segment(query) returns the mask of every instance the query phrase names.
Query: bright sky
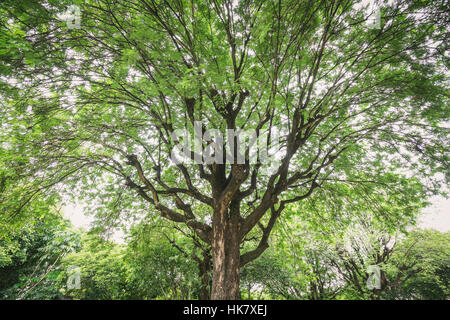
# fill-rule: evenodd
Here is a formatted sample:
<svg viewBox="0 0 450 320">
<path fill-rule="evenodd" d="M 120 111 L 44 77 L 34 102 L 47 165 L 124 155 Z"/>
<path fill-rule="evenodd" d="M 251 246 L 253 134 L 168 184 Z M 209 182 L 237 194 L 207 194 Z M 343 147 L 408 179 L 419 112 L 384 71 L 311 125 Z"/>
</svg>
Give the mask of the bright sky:
<svg viewBox="0 0 450 320">
<path fill-rule="evenodd" d="M 94 218 L 90 216 L 85 215 L 83 212 L 83 207 L 81 203 L 72 203 L 65 206 L 63 206 L 62 210 L 64 214 L 64 217 L 70 220 L 72 224 L 75 228 L 81 228 L 87 231 L 91 228 L 90 224 L 93 222 Z M 122 231 L 118 229 L 112 236 L 111 240 L 112 240 L 118 243 L 124 243 L 124 235 Z"/>
<path fill-rule="evenodd" d="M 433 204 L 429 207 L 423 210 L 423 214 L 418 223 L 419 227 L 424 228 L 428 228 L 435 229 L 439 231 L 444 232 L 450 231 L 450 199 L 446 199 L 441 197 L 436 197 L 429 201 Z"/>
<path fill-rule="evenodd" d="M 423 215 L 419 218 L 418 225 L 421 228 L 434 229 L 442 232 L 446 232 L 450 231 L 450 199 L 446 199 L 442 197 L 435 197 L 431 199 L 432 205 L 423 211 Z M 71 221 L 76 228 L 83 228 L 84 230 L 88 230 L 93 219 L 93 218 L 83 214 L 83 209 L 81 204 L 70 204 L 63 207 L 64 216 Z M 118 230 L 112 237 L 113 240 L 119 243 L 124 243 L 124 234 Z"/>
</svg>

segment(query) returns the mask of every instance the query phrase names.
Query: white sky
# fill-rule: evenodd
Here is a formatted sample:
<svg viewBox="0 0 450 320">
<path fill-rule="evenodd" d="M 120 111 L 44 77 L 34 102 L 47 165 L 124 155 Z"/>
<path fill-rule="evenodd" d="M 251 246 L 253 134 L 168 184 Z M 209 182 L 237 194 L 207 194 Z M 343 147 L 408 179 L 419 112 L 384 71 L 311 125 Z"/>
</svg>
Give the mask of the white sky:
<svg viewBox="0 0 450 320">
<path fill-rule="evenodd" d="M 445 199 L 445 198 L 436 196 L 429 201 L 433 204 L 432 205 L 423 210 L 423 214 L 418 220 L 418 227 L 422 228 L 433 229 L 443 232 L 447 232 L 450 231 L 450 199 Z M 69 219 L 76 228 L 81 228 L 87 231 L 90 227 L 90 223 L 93 221 L 93 217 L 87 216 L 83 213 L 83 205 L 79 204 L 71 204 L 64 206 L 62 210 L 66 218 Z M 124 243 L 124 235 L 120 230 L 114 233 L 111 239 L 119 243 Z"/>
<path fill-rule="evenodd" d="M 450 199 L 446 199 L 442 197 L 435 197 L 431 199 L 432 205 L 429 207 L 423 210 L 423 215 L 419 219 L 418 226 L 422 228 L 429 228 L 437 230 L 442 232 L 446 232 L 450 231 Z"/>
<path fill-rule="evenodd" d="M 71 203 L 62 207 L 62 211 L 65 218 L 69 219 L 74 227 L 82 229 L 85 231 L 89 230 L 94 219 L 92 216 L 85 215 L 83 211 L 83 205 L 80 203 Z M 124 233 L 120 230 L 116 230 L 110 239 L 116 242 L 123 244 L 124 242 Z"/>
</svg>

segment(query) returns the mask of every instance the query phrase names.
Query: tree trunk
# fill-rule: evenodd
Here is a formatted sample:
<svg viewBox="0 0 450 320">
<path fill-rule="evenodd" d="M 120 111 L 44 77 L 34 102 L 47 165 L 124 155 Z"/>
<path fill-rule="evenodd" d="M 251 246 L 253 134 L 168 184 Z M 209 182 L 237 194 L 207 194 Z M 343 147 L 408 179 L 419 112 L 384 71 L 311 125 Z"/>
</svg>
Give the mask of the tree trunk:
<svg viewBox="0 0 450 320">
<path fill-rule="evenodd" d="M 203 258 L 199 264 L 199 276 L 201 280 L 200 299 L 201 300 L 209 300 L 210 298 L 210 278 L 211 262 L 211 258 L 208 252 L 204 252 L 203 257 Z"/>
<path fill-rule="evenodd" d="M 239 225 L 239 215 L 231 211 L 230 216 L 226 213 L 222 214 L 214 214 L 213 221 L 212 250 L 213 272 L 211 300 L 236 300 L 240 298 L 239 281 L 240 252 Z"/>
</svg>

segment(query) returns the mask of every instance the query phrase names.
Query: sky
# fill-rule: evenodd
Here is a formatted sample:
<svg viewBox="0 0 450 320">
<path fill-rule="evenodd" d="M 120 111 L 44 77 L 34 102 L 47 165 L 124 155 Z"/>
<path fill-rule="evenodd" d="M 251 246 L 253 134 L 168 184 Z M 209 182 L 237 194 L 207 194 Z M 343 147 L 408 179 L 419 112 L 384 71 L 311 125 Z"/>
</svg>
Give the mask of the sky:
<svg viewBox="0 0 450 320">
<path fill-rule="evenodd" d="M 434 229 L 442 232 L 446 232 L 450 231 L 450 199 L 445 199 L 445 198 L 436 196 L 436 197 L 429 199 L 432 205 L 424 209 L 421 216 L 418 220 L 418 227 L 426 229 Z M 94 218 L 84 215 L 82 205 L 76 203 L 67 205 L 62 210 L 65 217 L 71 221 L 75 228 L 83 228 L 84 230 L 88 230 L 93 219 Z M 117 231 L 112 237 L 111 240 L 120 243 L 124 243 L 124 235 L 121 231 Z"/>
<path fill-rule="evenodd" d="M 422 215 L 419 219 L 418 227 L 425 228 L 429 228 L 444 232 L 450 231 L 450 199 L 446 199 L 441 197 L 435 197 L 430 200 L 432 205 L 424 209 Z"/>
</svg>

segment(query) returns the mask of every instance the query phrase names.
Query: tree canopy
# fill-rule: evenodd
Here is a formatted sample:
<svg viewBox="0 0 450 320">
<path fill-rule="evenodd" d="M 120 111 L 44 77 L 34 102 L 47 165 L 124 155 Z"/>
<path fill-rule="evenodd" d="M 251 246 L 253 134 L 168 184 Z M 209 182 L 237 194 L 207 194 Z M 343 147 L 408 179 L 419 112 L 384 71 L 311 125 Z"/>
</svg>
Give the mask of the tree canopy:
<svg viewBox="0 0 450 320">
<path fill-rule="evenodd" d="M 351 0 L 234 1 L 158 0 L 19 1 L 7 0 L 0 5 L 0 76 L 1 120 L 0 205 L 2 222 L 24 222 L 37 208 L 53 203 L 64 195 L 85 200 L 105 225 L 160 216 L 173 222 L 172 226 L 183 229 L 202 252 L 209 251 L 212 258 L 212 299 L 229 299 L 239 297 L 239 269 L 257 258 L 267 249 L 269 236 L 286 208 L 309 206 L 309 215 L 322 215 L 337 219 L 344 210 L 358 214 L 358 207 L 368 208 L 377 219 L 395 224 L 412 218 L 423 205 L 425 196 L 442 192 L 448 180 L 448 13 L 446 1 L 415 0 L 375 1 L 381 17 L 379 27 L 367 26 L 368 6 Z M 225 134 L 229 130 L 254 130 L 268 146 L 270 162 L 251 162 L 251 148 L 247 146 L 241 151 L 246 161 L 239 163 L 237 154 L 212 163 L 205 162 L 209 144 L 224 145 L 218 138 L 204 134 L 213 129 Z M 186 129 L 200 145 L 200 149 L 190 149 L 187 158 L 204 160 L 175 163 L 171 155 L 180 140 L 174 139 L 173 132 Z M 68 5 L 77 5 L 81 14 L 78 25 L 63 19 Z M 258 237 L 256 244 L 247 240 Z M 232 146 L 239 142 L 232 137 Z"/>
</svg>

